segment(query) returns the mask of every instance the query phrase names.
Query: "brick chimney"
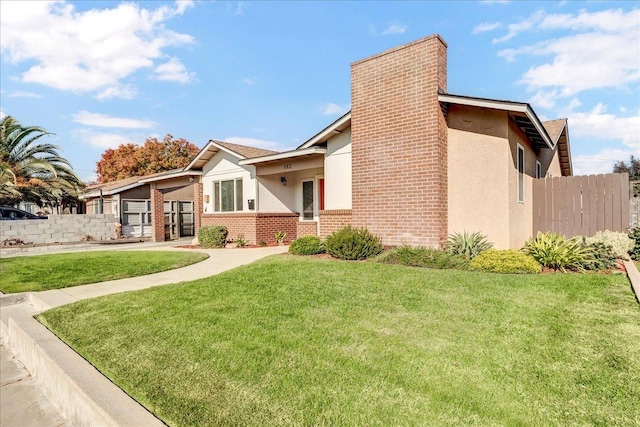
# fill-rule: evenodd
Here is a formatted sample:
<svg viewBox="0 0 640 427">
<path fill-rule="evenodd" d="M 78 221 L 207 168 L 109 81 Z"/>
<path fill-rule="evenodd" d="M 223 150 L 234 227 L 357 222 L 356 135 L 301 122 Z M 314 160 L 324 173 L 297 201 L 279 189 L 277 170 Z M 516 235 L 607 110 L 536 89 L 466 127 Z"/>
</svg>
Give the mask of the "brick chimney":
<svg viewBox="0 0 640 427">
<path fill-rule="evenodd" d="M 433 35 L 386 51 L 351 64 L 352 92 L 351 124 L 352 128 L 352 224 L 357 227 L 365 227 L 381 237 L 385 245 L 413 245 L 438 246 L 447 238 L 447 133 L 446 120 L 438 102 L 438 90 L 446 91 L 447 71 L 447 44 L 437 35 Z"/>
</svg>

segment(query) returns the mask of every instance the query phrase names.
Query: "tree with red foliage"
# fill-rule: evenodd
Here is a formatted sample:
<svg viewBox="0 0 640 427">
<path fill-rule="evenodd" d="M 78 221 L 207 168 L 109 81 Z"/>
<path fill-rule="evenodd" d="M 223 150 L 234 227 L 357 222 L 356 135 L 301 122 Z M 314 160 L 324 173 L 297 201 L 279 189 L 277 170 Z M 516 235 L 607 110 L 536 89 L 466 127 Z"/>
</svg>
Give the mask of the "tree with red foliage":
<svg viewBox="0 0 640 427">
<path fill-rule="evenodd" d="M 144 145 L 140 146 L 130 143 L 121 145 L 115 149 L 107 149 L 102 155 L 97 164 L 98 183 L 104 183 L 137 176 L 142 176 L 184 167 L 195 157 L 199 151 L 198 147 L 182 138 L 175 139 L 168 133 L 161 142 L 156 138 L 148 138 Z"/>
</svg>

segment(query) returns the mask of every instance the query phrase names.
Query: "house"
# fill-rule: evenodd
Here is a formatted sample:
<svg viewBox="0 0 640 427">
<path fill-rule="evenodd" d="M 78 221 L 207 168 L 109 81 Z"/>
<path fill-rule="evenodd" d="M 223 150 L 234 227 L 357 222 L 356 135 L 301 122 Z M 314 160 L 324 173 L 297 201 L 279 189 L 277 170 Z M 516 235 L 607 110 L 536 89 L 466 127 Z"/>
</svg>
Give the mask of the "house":
<svg viewBox="0 0 640 427">
<path fill-rule="evenodd" d="M 231 239 L 240 236 L 252 243 L 273 241 L 275 232 L 285 231 L 288 241 L 306 235 L 326 236 L 344 225 L 367 228 L 380 237 L 385 245 L 409 245 L 440 246 L 451 232 L 481 231 L 499 248 L 519 248 L 532 233 L 532 181 L 539 177 L 572 175 L 567 120 L 541 122 L 528 103 L 477 98 L 447 93 L 447 45 L 439 35 L 433 35 L 351 63 L 352 109 L 291 152 L 276 152 L 211 140 L 182 172 L 200 177 L 194 189 L 195 229 L 207 225 L 226 225 Z M 154 239 L 163 239 L 162 227 L 158 226 Z"/>
<path fill-rule="evenodd" d="M 93 185 L 86 188 L 81 197 L 85 203 L 85 212 L 89 214 L 113 213 L 122 225 L 122 236 L 127 237 L 153 237 L 153 226 L 160 221 L 154 221 L 152 207 L 156 201 L 161 203 L 158 218 L 162 218 L 162 226 L 157 234 L 162 236 L 162 240 L 171 240 L 187 236 L 193 236 L 195 232 L 194 209 L 194 188 L 198 185 L 199 173 L 176 169 L 169 171 L 144 176 L 128 178 L 108 183 Z M 152 189 L 158 197 L 152 198 Z"/>
</svg>

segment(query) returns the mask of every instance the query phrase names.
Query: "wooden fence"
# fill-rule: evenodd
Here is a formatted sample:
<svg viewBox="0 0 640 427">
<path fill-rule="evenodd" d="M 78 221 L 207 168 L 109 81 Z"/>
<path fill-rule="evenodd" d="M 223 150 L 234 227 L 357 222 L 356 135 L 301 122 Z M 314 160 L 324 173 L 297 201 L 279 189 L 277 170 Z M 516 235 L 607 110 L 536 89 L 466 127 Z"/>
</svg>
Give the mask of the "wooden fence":
<svg viewBox="0 0 640 427">
<path fill-rule="evenodd" d="M 630 225 L 630 203 L 629 178 L 627 173 L 617 174 L 560 177 L 538 179 L 534 180 L 533 187 L 533 233 L 552 231 L 570 237 L 581 235 L 592 236 L 598 231 L 608 230 L 622 232 L 626 232 Z"/>
</svg>

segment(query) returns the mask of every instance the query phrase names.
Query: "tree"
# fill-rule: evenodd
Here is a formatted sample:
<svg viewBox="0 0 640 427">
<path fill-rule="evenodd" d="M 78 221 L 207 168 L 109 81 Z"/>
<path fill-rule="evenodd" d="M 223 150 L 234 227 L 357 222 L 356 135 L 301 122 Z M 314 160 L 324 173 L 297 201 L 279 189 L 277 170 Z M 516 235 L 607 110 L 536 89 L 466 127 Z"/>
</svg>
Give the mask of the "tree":
<svg viewBox="0 0 640 427">
<path fill-rule="evenodd" d="M 104 152 L 97 164 L 98 182 L 104 183 L 137 176 L 142 176 L 184 167 L 196 156 L 199 151 L 198 147 L 182 138 L 176 140 L 168 133 L 163 140 L 159 141 L 155 138 L 148 138 L 143 146 L 138 146 L 131 143 L 121 145 L 115 149 L 109 149 Z"/>
<path fill-rule="evenodd" d="M 636 181 L 640 181 L 640 160 L 631 155 L 628 163 L 623 161 L 619 161 L 614 164 L 613 171 L 615 173 L 628 173 L 630 182 Z M 633 197 L 640 197 L 640 183 L 633 184 Z"/>
<path fill-rule="evenodd" d="M 636 159 L 632 154 L 628 163 L 623 161 L 619 161 L 614 164 L 613 171 L 615 173 L 629 173 L 629 181 L 640 181 L 640 159 Z"/>
<path fill-rule="evenodd" d="M 82 187 L 81 179 L 73 172 L 69 162 L 58 154 L 59 149 L 56 145 L 37 142 L 40 138 L 51 133 L 40 127 L 34 126 L 25 127 L 21 125 L 19 121 L 11 116 L 7 116 L 2 119 L 0 127 L 0 204 L 14 205 L 21 201 L 33 202 L 41 206 L 47 204 L 56 205 L 69 198 L 77 198 Z"/>
</svg>

